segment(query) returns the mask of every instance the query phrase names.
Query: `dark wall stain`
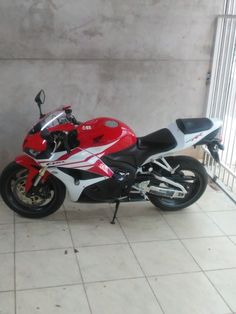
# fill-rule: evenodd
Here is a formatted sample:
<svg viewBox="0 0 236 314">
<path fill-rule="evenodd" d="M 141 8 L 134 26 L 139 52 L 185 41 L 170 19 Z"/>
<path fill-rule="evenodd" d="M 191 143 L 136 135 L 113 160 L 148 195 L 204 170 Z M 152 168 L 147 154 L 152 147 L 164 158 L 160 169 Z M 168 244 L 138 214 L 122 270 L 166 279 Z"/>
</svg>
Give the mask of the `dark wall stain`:
<svg viewBox="0 0 236 314">
<path fill-rule="evenodd" d="M 83 31 L 83 33 L 84 35 L 90 37 L 88 38 L 92 38 L 94 37 L 101 36 L 102 38 L 103 34 L 103 33 L 94 27 L 95 28 L 91 28 Z"/>
</svg>

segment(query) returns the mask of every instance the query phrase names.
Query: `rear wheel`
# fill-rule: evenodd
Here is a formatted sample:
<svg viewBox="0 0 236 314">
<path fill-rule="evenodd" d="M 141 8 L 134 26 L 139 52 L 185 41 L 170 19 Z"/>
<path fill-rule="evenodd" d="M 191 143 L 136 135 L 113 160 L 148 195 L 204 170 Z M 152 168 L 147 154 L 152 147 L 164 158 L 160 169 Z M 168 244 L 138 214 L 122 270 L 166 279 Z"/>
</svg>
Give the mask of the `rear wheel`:
<svg viewBox="0 0 236 314">
<path fill-rule="evenodd" d="M 161 174 L 169 179 L 181 184 L 187 190 L 187 194 L 182 198 L 171 198 L 159 196 L 152 194 L 148 195 L 149 200 L 157 207 L 163 210 L 170 211 L 179 210 L 185 208 L 189 206 L 198 200 L 204 192 L 206 188 L 208 180 L 208 177 L 205 169 L 201 163 L 195 159 L 190 157 L 184 156 L 178 156 L 174 157 L 167 157 L 166 159 L 172 168 L 179 166 L 174 174 L 172 176 L 168 171 L 163 170 Z M 170 185 L 165 184 L 155 179 L 150 181 L 150 185 L 158 186 L 164 188 L 178 189 Z"/>
<path fill-rule="evenodd" d="M 43 183 L 39 183 L 37 187 L 35 187 L 33 193 L 26 195 L 25 190 L 25 184 L 28 172 L 27 169 L 12 161 L 3 171 L 1 176 L 0 185 L 1 195 L 5 203 L 14 211 L 20 215 L 25 217 L 32 218 L 41 218 L 49 215 L 56 211 L 62 204 L 65 198 L 65 185 L 56 178 L 52 176 L 48 177 L 47 181 Z"/>
</svg>

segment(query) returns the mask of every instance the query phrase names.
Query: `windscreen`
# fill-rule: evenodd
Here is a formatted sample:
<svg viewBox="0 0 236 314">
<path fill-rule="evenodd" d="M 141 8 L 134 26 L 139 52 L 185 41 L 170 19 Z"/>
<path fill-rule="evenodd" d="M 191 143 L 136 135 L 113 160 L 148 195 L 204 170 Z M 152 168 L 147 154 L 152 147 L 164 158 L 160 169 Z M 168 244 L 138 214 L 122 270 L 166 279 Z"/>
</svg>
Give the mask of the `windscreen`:
<svg viewBox="0 0 236 314">
<path fill-rule="evenodd" d="M 29 133 L 32 134 L 39 132 L 47 128 L 49 128 L 54 127 L 58 125 L 67 123 L 69 122 L 64 111 L 65 110 L 56 110 L 44 116 L 41 120 L 36 123 L 30 131 Z"/>
</svg>

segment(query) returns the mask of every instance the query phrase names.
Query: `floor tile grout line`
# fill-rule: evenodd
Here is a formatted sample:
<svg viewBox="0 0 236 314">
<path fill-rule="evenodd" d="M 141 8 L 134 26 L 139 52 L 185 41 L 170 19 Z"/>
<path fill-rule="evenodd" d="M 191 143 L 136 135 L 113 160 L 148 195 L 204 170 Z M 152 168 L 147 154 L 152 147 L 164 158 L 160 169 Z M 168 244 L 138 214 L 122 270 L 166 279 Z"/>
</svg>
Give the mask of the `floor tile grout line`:
<svg viewBox="0 0 236 314">
<path fill-rule="evenodd" d="M 118 217 L 116 220 L 119 225 L 121 230 L 122 230 L 123 234 L 126 239 L 130 249 L 133 255 L 141 270 L 147 283 L 149 287 L 152 292 L 153 295 L 163 314 L 165 314 L 165 312 L 152 287 L 141 265 L 141 264 L 138 259 L 133 249 L 125 232 L 120 222 Z"/>
<path fill-rule="evenodd" d="M 201 271 L 203 272 L 203 269 L 202 268 L 197 261 L 193 256 L 191 253 L 184 244 L 183 241 L 178 235 L 169 222 L 165 219 L 164 214 L 163 217 L 164 221 L 165 221 L 172 231 L 176 236 L 178 240 L 179 240 L 183 247 L 188 253 L 192 258 Z"/>
<path fill-rule="evenodd" d="M 203 270 L 203 271 L 199 269 L 200 270 L 193 271 L 177 272 L 162 274 L 145 275 L 141 276 L 129 277 L 119 278 L 100 280 L 92 281 L 88 281 L 84 282 L 85 285 L 91 285 L 95 284 L 108 282 L 123 281 L 128 280 L 143 279 L 147 278 L 147 279 L 151 278 L 168 277 L 176 275 L 181 275 L 197 273 L 207 273 L 217 271 L 219 271 L 236 270 L 236 267 L 230 268 L 223 268 L 217 269 Z M 16 292 L 32 290 L 44 289 L 61 287 L 70 286 L 82 285 L 84 284 L 82 282 L 79 282 L 75 283 L 69 283 L 58 285 L 53 285 L 36 287 L 26 288 L 22 288 L 16 289 Z M 5 291 L 0 291 L 0 295 L 2 293 L 8 292 L 12 292 L 15 290 L 7 290 Z"/>
<path fill-rule="evenodd" d="M 86 298 L 90 313 L 93 314 L 92 311 L 91 304 L 90 304 L 87 292 L 84 281 L 82 272 L 80 267 L 79 260 L 79 259 L 76 253 L 74 251 L 74 255 L 78 268 L 81 278 L 83 288 Z M 68 228 L 70 235 L 72 244 L 75 249 L 75 244 L 73 240 L 71 229 L 67 218 L 67 215 L 64 205 L 62 205 L 64 210 L 65 215 L 68 227 Z"/>
<path fill-rule="evenodd" d="M 229 235 L 219 226 L 209 214 L 206 215 L 209 217 L 209 218 L 219 229 L 225 236 L 226 237 L 227 237 L 229 241 L 235 245 L 236 245 L 234 241 L 229 237 L 233 236 L 235 235 Z"/>
<path fill-rule="evenodd" d="M 201 209 L 202 212 L 206 213 L 210 213 L 225 212 L 223 213 L 230 212 L 236 212 L 236 209 L 230 209 L 216 210 L 205 210 Z"/>
<path fill-rule="evenodd" d="M 17 313 L 17 308 L 16 291 L 16 237 L 15 220 L 15 213 L 13 216 L 14 226 L 13 225 L 14 241 L 13 239 L 14 246 L 14 256 L 13 254 L 14 258 L 14 308 L 15 314 Z"/>
<path fill-rule="evenodd" d="M 101 283 L 111 282 L 122 281 L 139 279 L 143 279 L 148 278 L 146 279 L 153 278 L 168 277 L 176 275 L 194 274 L 197 273 L 207 273 L 217 271 L 232 270 L 236 270 L 236 268 L 227 268 L 223 269 L 205 270 L 204 271 L 200 270 L 193 271 L 179 272 L 165 274 L 149 275 L 145 277 L 145 275 L 141 276 L 129 277 L 110 279 L 93 281 L 84 282 L 85 285 L 91 285 Z M 47 289 L 54 288 L 70 286 L 83 285 L 83 283 L 82 282 L 79 282 L 75 283 L 69 283 L 58 285 L 42 286 L 38 287 L 24 288 L 17 289 L 16 292 L 26 291 L 33 290 Z M 0 295 L 2 293 L 8 292 L 12 292 L 15 290 L 8 290 L 6 291 L 0 291 Z"/>
<path fill-rule="evenodd" d="M 50 289 L 64 287 L 71 286 L 75 286 L 80 285 L 78 286 L 83 286 L 83 284 L 82 282 L 78 282 L 78 283 L 65 284 L 57 285 L 45 286 L 37 287 L 25 288 L 17 289 L 17 292 L 27 291 L 34 290 Z M 146 277 L 142 276 L 138 276 L 140 277 L 130 277 L 122 278 L 110 279 L 98 281 L 94 281 L 84 282 L 85 285 L 92 285 L 101 283 L 112 282 L 123 281 L 140 279 L 144 279 Z M 0 293 L 4 293 L 5 291 L 0 292 Z"/>
<path fill-rule="evenodd" d="M 17 294 L 19 292 L 30 291 L 37 290 L 50 289 L 64 287 L 77 286 L 81 286 L 83 285 L 82 282 L 77 282 L 79 283 L 69 283 L 58 285 L 41 286 L 39 287 L 23 288 L 18 289 L 16 290 Z"/>
<path fill-rule="evenodd" d="M 16 292 L 28 291 L 35 290 L 51 289 L 56 288 L 71 286 L 77 286 L 77 285 L 81 286 L 84 284 L 81 282 L 77 282 L 79 283 L 74 283 L 68 284 L 70 283 L 58 285 L 43 286 L 39 287 L 23 288 L 17 289 Z M 119 278 L 102 280 L 92 281 L 84 282 L 85 285 L 92 285 L 96 284 L 109 282 L 126 281 L 131 280 L 146 279 L 144 275 L 143 276 L 127 277 L 123 278 Z M 145 276 L 148 278 L 165 277 L 175 275 L 187 274 L 192 273 L 201 273 L 201 271 L 194 271 L 190 272 L 177 273 L 158 275 Z M 7 290 L 9 291 L 0 291 L 0 294 L 6 292 L 12 292 L 12 290 Z"/>
<path fill-rule="evenodd" d="M 187 215 L 203 213 L 205 214 L 212 213 L 221 213 L 236 212 L 236 210 L 219 210 L 205 211 L 201 209 L 200 211 L 196 211 L 187 213 L 186 212 L 172 213 L 164 213 L 164 216 L 167 216 L 175 214 L 178 215 L 182 215 L 187 214 Z M 33 220 L 21 221 L 16 220 L 15 223 L 16 225 L 19 224 L 48 222 L 53 222 L 64 221 L 67 219 L 63 218 L 53 218 L 55 219 L 50 219 L 46 220 L 42 219 L 38 221 Z M 86 220 L 104 218 L 110 219 L 111 218 L 108 214 L 107 216 L 95 215 L 96 216 L 84 217 L 72 218 L 68 217 L 68 221 L 82 220 Z M 141 217 L 143 216 L 148 217 L 146 216 L 151 217 L 156 215 L 156 213 L 149 213 L 148 215 L 142 214 L 137 215 L 134 217 Z M 0 226 L 3 225 L 8 225 L 13 224 L 12 220 L 10 221 L 11 220 L 4 222 L 0 222 Z M 129 218 L 133 217 L 133 215 L 121 215 L 121 217 L 118 213 L 118 218 Z M 160 214 L 162 214 L 161 211 Z"/>
<path fill-rule="evenodd" d="M 218 293 L 221 297 L 225 303 L 229 308 L 232 313 L 233 313 L 233 311 L 231 307 L 225 299 L 218 289 L 213 283 L 208 276 L 206 272 L 204 272 L 205 277 L 207 278 L 211 285 Z"/>
<path fill-rule="evenodd" d="M 11 291 L 14 295 L 14 289 L 10 289 L 12 290 L 0 290 L 0 294 L 9 293 L 11 293 Z M 0 311 L 0 313 L 1 313 L 1 312 Z"/>
<path fill-rule="evenodd" d="M 62 219 L 46 220 L 37 220 L 37 221 L 34 219 L 33 219 L 29 221 L 16 221 L 15 223 L 16 225 L 25 224 L 37 224 L 51 222 L 49 223 L 54 222 L 62 222 L 64 221 L 65 223 L 66 219 L 64 218 Z"/>
<path fill-rule="evenodd" d="M 177 240 L 181 239 L 184 240 L 192 240 L 196 239 L 213 238 L 218 238 L 225 237 L 227 236 L 223 234 L 221 235 L 206 236 L 190 237 L 178 237 L 166 239 L 160 239 L 146 240 L 130 241 L 129 242 L 133 244 L 138 243 L 155 242 L 163 242 L 161 241 L 165 242 Z M 233 236 L 235 235 L 231 235 L 229 236 Z"/>
<path fill-rule="evenodd" d="M 183 241 L 177 234 L 165 218 L 164 218 L 166 222 L 172 230 L 176 235 L 181 243 L 182 243 L 182 245 L 189 254 L 193 259 L 198 266 L 200 268 L 201 272 L 207 280 L 209 283 L 214 289 L 225 304 L 231 311 L 231 308 L 219 292 L 209 279 L 206 274 L 205 271 L 199 264 L 192 254 L 186 246 Z"/>
<path fill-rule="evenodd" d="M 205 236 L 199 237 L 181 238 L 159 239 L 147 240 L 133 241 L 129 241 L 130 244 L 154 243 L 157 242 L 167 242 L 185 240 L 196 240 L 200 239 L 219 238 L 228 238 L 227 235 L 218 235 L 214 236 Z M 15 250 L 6 252 L 0 252 L 0 255 L 4 255 L 11 254 L 15 252 L 15 254 L 20 254 L 24 253 L 37 252 L 52 251 L 61 250 L 72 249 L 75 247 L 73 246 L 65 246 L 63 247 L 43 248 L 38 249 L 18 250 L 20 251 Z M 122 245 L 128 245 L 128 242 L 117 242 L 115 243 L 109 243 L 97 244 L 83 245 L 79 245 L 77 248 L 79 249 L 96 247 Z M 236 244 L 231 240 L 234 245 Z M 234 236 L 236 235 L 231 235 Z"/>
<path fill-rule="evenodd" d="M 10 58 L 4 57 L 0 57 L 0 62 L 4 62 L 15 61 L 15 62 L 20 61 L 26 62 L 31 61 L 44 62 L 42 61 L 67 62 L 77 62 L 94 63 L 98 62 L 105 63 L 113 62 L 120 63 L 125 63 L 129 62 L 133 63 L 137 63 L 141 62 L 146 63 L 170 62 L 174 62 L 172 63 L 179 62 L 187 63 L 196 62 L 205 63 L 209 63 L 209 59 L 187 59 L 175 58 L 177 59 L 169 58 L 138 58 L 134 59 L 130 58 L 108 58 L 108 59 L 103 57 L 99 58 L 76 58 L 70 57 L 66 58 L 60 57 L 53 58 L 47 57 L 35 58 L 37 57 L 14 57 Z"/>
<path fill-rule="evenodd" d="M 9 225 L 13 225 L 14 224 L 14 220 L 11 222 L 0 223 L 0 227 L 3 226 Z"/>
<path fill-rule="evenodd" d="M 74 249 L 73 243 L 72 246 L 68 246 L 52 248 L 33 249 L 26 250 L 16 251 L 16 254 L 21 253 L 37 252 L 46 251 L 64 250 L 69 249 Z M 79 249 L 88 248 L 92 247 L 109 246 L 116 245 L 127 244 L 127 242 L 121 242 L 117 243 L 112 243 L 96 244 L 86 245 L 80 246 L 80 245 L 75 248 Z M 0 256 L 2 254 L 8 254 L 13 252 L 5 252 L 1 253 L 0 252 Z"/>
<path fill-rule="evenodd" d="M 21 220 L 16 221 L 16 224 L 20 224 L 35 223 L 35 224 L 45 222 L 55 222 L 62 221 L 66 222 L 66 217 L 62 217 L 64 218 L 59 218 L 45 219 L 37 220 L 37 221 L 32 219 L 20 221 Z M 110 215 L 109 217 L 107 213 L 106 215 L 101 215 L 89 216 L 79 217 L 71 218 L 67 216 L 67 220 L 69 221 L 73 221 L 77 220 L 80 221 L 96 219 L 110 219 Z M 8 224 L 12 224 L 7 222 L 5 223 L 0 223 L 0 227 L 2 225 Z M 65 211 L 64 209 L 64 215 L 68 214 L 67 213 L 66 209 Z"/>
<path fill-rule="evenodd" d="M 203 272 L 210 272 L 219 271 L 232 270 L 236 270 L 236 267 L 229 267 L 225 268 L 221 268 L 209 269 L 203 269 Z"/>
<path fill-rule="evenodd" d="M 72 249 L 75 247 L 71 246 L 65 246 L 65 247 L 49 248 L 36 249 L 28 250 L 15 251 L 16 254 L 30 253 L 33 252 L 45 252 L 50 251 L 63 250 Z"/>
<path fill-rule="evenodd" d="M 202 208 L 198 202 L 194 203 L 196 204 L 196 207 L 197 205 L 200 210 L 200 212 L 204 212 Z"/>
</svg>

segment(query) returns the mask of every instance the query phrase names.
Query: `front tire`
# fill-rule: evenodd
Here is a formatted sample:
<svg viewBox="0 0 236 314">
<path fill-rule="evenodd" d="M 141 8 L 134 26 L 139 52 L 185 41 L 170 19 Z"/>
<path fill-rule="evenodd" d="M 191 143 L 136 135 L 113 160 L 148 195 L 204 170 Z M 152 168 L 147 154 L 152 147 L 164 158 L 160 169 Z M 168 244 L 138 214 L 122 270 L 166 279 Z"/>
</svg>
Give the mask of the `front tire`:
<svg viewBox="0 0 236 314">
<path fill-rule="evenodd" d="M 172 175 L 168 172 L 164 170 L 163 176 L 168 176 L 168 178 L 183 185 L 188 192 L 184 198 L 170 198 L 158 196 L 150 194 L 148 196 L 149 200 L 157 207 L 165 211 L 173 211 L 182 209 L 187 207 L 191 205 L 197 201 L 201 197 L 205 190 L 207 186 L 208 181 L 208 177 L 205 169 L 201 163 L 197 160 L 191 157 L 185 156 L 177 156 L 175 157 L 167 157 L 166 160 L 172 168 L 179 166 L 174 175 Z M 162 185 L 156 181 L 150 183 L 153 185 Z M 174 186 L 168 186 L 172 188 Z"/>
<path fill-rule="evenodd" d="M 32 196 L 27 196 L 25 193 L 25 183 L 27 176 L 28 170 L 20 165 L 12 161 L 3 171 L 0 180 L 0 189 L 1 195 L 5 203 L 14 211 L 20 215 L 24 217 L 31 218 L 40 218 L 45 217 L 55 212 L 61 206 L 64 201 L 66 192 L 65 187 L 63 183 L 53 176 L 49 176 L 46 182 L 40 185 Z"/>
</svg>

